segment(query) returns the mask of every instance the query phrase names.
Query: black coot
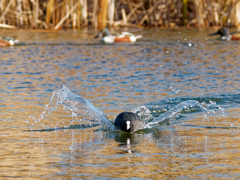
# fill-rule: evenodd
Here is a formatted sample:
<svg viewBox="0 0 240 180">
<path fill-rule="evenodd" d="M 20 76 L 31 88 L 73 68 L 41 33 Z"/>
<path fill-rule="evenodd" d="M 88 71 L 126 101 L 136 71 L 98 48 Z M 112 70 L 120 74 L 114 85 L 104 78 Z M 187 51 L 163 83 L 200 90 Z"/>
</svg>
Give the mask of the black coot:
<svg viewBox="0 0 240 180">
<path fill-rule="evenodd" d="M 127 132 L 135 131 L 141 128 L 145 125 L 145 123 L 136 113 L 130 112 L 123 112 L 119 114 L 116 118 L 114 122 L 114 125 L 121 130 Z"/>
</svg>

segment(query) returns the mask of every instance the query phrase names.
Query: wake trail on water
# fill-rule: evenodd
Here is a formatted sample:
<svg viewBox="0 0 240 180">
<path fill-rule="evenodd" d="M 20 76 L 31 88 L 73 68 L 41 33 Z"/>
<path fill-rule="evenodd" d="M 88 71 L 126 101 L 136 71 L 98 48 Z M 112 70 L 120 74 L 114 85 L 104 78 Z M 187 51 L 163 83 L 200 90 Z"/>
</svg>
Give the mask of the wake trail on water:
<svg viewBox="0 0 240 180">
<path fill-rule="evenodd" d="M 96 125 L 101 125 L 104 130 L 116 130 L 116 128 L 113 124 L 113 122 L 109 120 L 106 116 L 103 111 L 84 98 L 71 92 L 66 86 L 60 85 L 59 89 L 53 92 L 50 103 L 45 106 L 45 110 L 40 116 L 40 118 L 36 118 L 32 117 L 36 122 L 40 122 L 47 118 L 52 112 L 57 110 L 62 105 L 64 111 L 70 115 L 73 121 L 79 125 L 83 123 L 88 126 L 92 127 Z M 204 111 L 206 111 L 208 114 L 213 113 L 217 113 L 213 110 L 209 110 L 209 107 L 217 107 L 216 103 L 212 102 L 209 104 L 203 103 L 193 100 L 187 100 L 175 106 L 166 112 L 157 117 L 153 116 L 151 111 L 145 106 L 140 106 L 131 111 L 138 114 L 146 123 L 146 124 L 142 129 L 150 128 L 154 125 L 160 123 L 166 122 L 170 122 L 180 115 L 181 111 L 185 109 L 197 107 Z M 64 129 L 75 128 L 71 125 L 67 125 Z M 62 127 L 56 127 L 55 125 L 54 129 L 62 129 Z M 221 109 L 223 115 L 224 111 L 220 106 L 217 108 Z M 29 122 L 26 123 L 30 124 Z"/>
</svg>

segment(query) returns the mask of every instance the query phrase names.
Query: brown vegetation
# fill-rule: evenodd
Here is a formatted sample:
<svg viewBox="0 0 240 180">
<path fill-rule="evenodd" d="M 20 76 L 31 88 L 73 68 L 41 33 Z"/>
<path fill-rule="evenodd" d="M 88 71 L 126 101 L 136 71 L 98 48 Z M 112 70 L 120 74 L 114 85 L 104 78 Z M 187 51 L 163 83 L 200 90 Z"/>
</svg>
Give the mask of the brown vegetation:
<svg viewBox="0 0 240 180">
<path fill-rule="evenodd" d="M 197 27 L 220 26 L 238 26 L 240 23 L 240 0 L 226 0 L 222 1 L 216 0 L 0 0 L 0 27 L 7 28 L 17 28 L 30 29 L 28 28 L 45 29 L 80 28 L 88 26 L 99 29 L 110 26 L 132 26 L 136 27 L 149 26 L 170 27 L 179 26 L 193 26 Z"/>
</svg>

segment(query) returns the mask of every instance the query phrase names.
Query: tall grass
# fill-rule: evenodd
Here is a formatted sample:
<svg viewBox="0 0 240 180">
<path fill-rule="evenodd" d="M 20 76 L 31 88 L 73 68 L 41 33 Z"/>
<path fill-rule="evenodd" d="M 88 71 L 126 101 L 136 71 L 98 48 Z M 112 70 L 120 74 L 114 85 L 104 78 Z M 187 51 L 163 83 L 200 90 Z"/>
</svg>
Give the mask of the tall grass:
<svg viewBox="0 0 240 180">
<path fill-rule="evenodd" d="M 30 28 L 43 29 L 81 28 L 88 26 L 99 29 L 110 26 L 131 26 L 138 27 L 149 26 L 147 27 L 156 26 L 163 27 L 186 26 L 204 27 L 215 26 L 239 26 L 240 22 L 240 0 L 173 0 L 0 0 L 0 27 L 7 28 L 19 28 L 26 29 Z"/>
</svg>

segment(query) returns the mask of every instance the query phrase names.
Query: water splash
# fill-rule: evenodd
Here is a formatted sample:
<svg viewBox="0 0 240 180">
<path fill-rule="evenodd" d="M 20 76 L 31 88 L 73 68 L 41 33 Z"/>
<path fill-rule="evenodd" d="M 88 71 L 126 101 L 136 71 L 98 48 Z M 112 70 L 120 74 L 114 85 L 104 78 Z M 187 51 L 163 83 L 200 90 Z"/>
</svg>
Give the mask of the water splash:
<svg viewBox="0 0 240 180">
<path fill-rule="evenodd" d="M 60 101 L 61 104 L 63 105 L 64 109 L 68 110 L 72 112 L 72 117 L 77 118 L 75 117 L 82 116 L 82 119 L 89 122 L 91 126 L 92 123 L 100 123 L 106 127 L 103 128 L 107 129 L 111 129 L 113 125 L 107 118 L 103 112 L 103 111 L 98 108 L 91 103 L 89 101 L 82 97 L 74 94 L 66 87 L 62 85 L 61 84 L 60 89 L 58 92 L 58 97 Z"/>
<path fill-rule="evenodd" d="M 153 119 L 153 115 L 152 115 L 150 110 L 145 106 L 141 106 L 139 107 L 138 107 L 132 110 L 132 112 L 133 112 L 139 115 L 141 118 L 142 119 L 146 122 L 152 119 Z"/>
<path fill-rule="evenodd" d="M 61 84 L 58 90 L 54 91 L 49 104 L 45 105 L 45 110 L 40 116 L 40 118 L 36 118 L 32 117 L 36 123 L 40 122 L 48 117 L 51 113 L 56 111 L 61 105 L 64 111 L 68 113 L 72 120 L 63 128 L 73 128 L 78 126 L 83 123 L 91 127 L 95 127 L 97 125 L 102 125 L 103 130 L 114 130 L 116 129 L 112 122 L 106 117 L 103 111 L 84 98 L 71 92 L 68 88 Z M 141 118 L 145 120 L 146 124 L 142 129 L 148 128 L 152 128 L 153 125 L 164 122 L 172 122 L 175 118 L 179 116 L 182 111 L 188 112 L 189 109 L 198 108 L 202 111 L 205 111 L 206 113 L 204 117 L 208 118 L 208 115 L 219 115 L 219 118 L 225 117 L 224 110 L 222 107 L 217 105 L 216 102 L 210 101 L 209 105 L 204 102 L 201 103 L 197 101 L 193 100 L 187 100 L 175 106 L 166 112 L 155 118 L 152 113 L 148 108 L 144 106 L 140 106 L 132 110 L 132 112 L 137 113 Z M 55 122 L 55 128 L 61 129 L 64 127 L 57 127 L 59 122 L 56 124 Z M 75 122 L 78 124 L 73 126 L 73 122 Z M 25 122 L 30 125 L 29 121 Z"/>
<path fill-rule="evenodd" d="M 198 101 L 192 100 L 187 100 L 175 106 L 168 111 L 162 114 L 156 118 L 154 119 L 143 127 L 144 128 L 151 128 L 152 126 L 153 125 L 166 121 L 170 122 L 171 121 L 180 115 L 180 112 L 185 109 L 190 108 L 194 108 L 192 107 L 197 106 L 204 110 L 208 111 L 208 108 L 205 103 L 199 103 Z"/>
<path fill-rule="evenodd" d="M 78 123 L 77 125 L 83 124 L 91 126 L 100 125 L 102 125 L 105 130 L 109 129 L 113 129 L 115 128 L 111 121 L 109 121 L 103 112 L 98 108 L 91 103 L 86 99 L 71 92 L 68 88 L 61 84 L 58 90 L 54 91 L 51 98 L 50 103 L 45 106 L 45 110 L 40 116 L 40 118 L 32 117 L 35 121 L 35 123 L 41 122 L 42 120 L 47 118 L 50 114 L 58 109 L 60 105 L 62 105 L 63 110 L 70 115 L 71 119 L 70 126 L 69 123 L 66 127 L 66 128 L 71 127 L 74 122 Z M 55 126 L 55 128 L 58 128 L 58 122 Z"/>
</svg>

